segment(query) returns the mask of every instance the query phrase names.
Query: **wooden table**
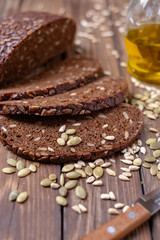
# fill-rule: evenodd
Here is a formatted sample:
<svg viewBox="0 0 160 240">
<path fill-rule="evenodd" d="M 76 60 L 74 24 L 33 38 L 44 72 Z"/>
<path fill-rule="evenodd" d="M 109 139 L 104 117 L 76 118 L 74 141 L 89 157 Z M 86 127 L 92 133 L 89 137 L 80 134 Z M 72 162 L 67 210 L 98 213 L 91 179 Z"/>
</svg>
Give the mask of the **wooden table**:
<svg viewBox="0 0 160 240">
<path fill-rule="evenodd" d="M 17 174 L 7 175 L 0 173 L 0 240 L 51 240 L 76 240 L 93 230 L 112 218 L 107 212 L 108 208 L 113 206 L 113 201 L 104 201 L 100 200 L 100 194 L 110 191 L 114 192 L 118 202 L 123 202 L 129 205 L 143 193 L 147 193 L 158 186 L 160 182 L 149 174 L 149 171 L 143 168 L 140 171 L 134 172 L 130 182 L 123 182 L 118 179 L 120 168 L 125 165 L 119 161 L 120 155 L 118 154 L 111 158 L 118 160 L 113 164 L 113 168 L 117 172 L 117 176 L 114 178 L 105 174 L 103 177 L 103 187 L 94 187 L 85 183 L 85 180 L 80 180 L 80 184 L 84 186 L 87 191 L 88 197 L 83 203 L 88 209 L 88 213 L 80 215 L 71 210 L 71 206 L 80 202 L 75 196 L 74 190 L 69 192 L 68 198 L 69 206 L 65 208 L 61 208 L 56 204 L 55 199 L 57 192 L 51 189 L 40 187 L 40 181 L 51 173 L 55 172 L 59 176 L 62 165 L 53 165 L 41 164 L 37 172 L 22 179 L 18 179 Z M 72 16 L 77 23 L 77 30 L 82 37 L 77 37 L 81 42 L 81 46 L 80 50 L 93 57 L 99 59 L 104 69 L 114 75 L 124 77 L 130 79 L 129 75 L 124 67 L 121 67 L 121 62 L 126 62 L 126 55 L 123 38 L 123 29 L 122 24 L 124 21 L 125 11 L 128 1 L 112 0 L 50 0 L 0 0 L 0 15 L 3 16 L 22 11 L 32 10 L 41 11 L 46 11 L 63 14 L 67 16 Z M 152 239 L 156 240 L 160 239 L 160 214 L 156 214 L 149 222 L 140 227 L 126 238 L 128 240 L 148 240 Z M 104 27 L 97 27 L 91 34 L 89 28 L 84 27 L 85 22 L 80 20 L 86 19 L 86 14 L 90 9 L 97 11 L 101 6 L 103 10 L 110 9 L 110 15 L 105 17 L 105 22 L 101 24 Z M 8 197 L 10 192 L 15 189 L 29 192 L 29 199 L 23 204 L 19 204 L 15 202 L 9 202 Z M 145 147 L 145 139 L 156 135 L 148 131 L 150 126 L 155 127 L 158 129 L 160 122 L 151 120 L 144 119 L 144 127 L 141 138 Z M 8 151 L 0 144 L 1 159 L 0 162 L 0 170 L 7 165 L 6 161 L 9 156 L 20 161 L 21 158 Z M 106 28 L 105 32 L 114 32 L 113 36 L 102 37 L 103 28 Z M 87 32 L 95 37 L 88 37 L 81 32 Z M 146 152 L 150 154 L 149 147 Z M 140 152 L 140 157 L 145 158 Z M 30 161 L 25 161 L 28 166 Z M 73 52 L 68 53 L 73 55 Z"/>
</svg>

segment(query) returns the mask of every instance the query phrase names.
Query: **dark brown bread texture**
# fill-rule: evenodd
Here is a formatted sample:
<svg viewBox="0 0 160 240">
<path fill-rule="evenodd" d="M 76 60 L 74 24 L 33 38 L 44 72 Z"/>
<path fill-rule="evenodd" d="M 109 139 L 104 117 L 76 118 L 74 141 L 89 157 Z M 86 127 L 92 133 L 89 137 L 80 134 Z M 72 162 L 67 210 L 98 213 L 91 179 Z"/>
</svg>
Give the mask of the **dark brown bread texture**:
<svg viewBox="0 0 160 240">
<path fill-rule="evenodd" d="M 50 63 L 39 73 L 27 78 L 23 78 L 13 83 L 8 84 L 5 88 L 0 89 L 0 101 L 11 100 L 17 100 L 27 98 L 33 98 L 37 96 L 49 96 L 54 95 L 71 90 L 71 89 L 79 87 L 93 81 L 99 77 L 102 73 L 101 67 L 98 61 L 88 57 L 84 56 L 76 56 L 72 58 L 58 63 L 54 61 Z"/>
<path fill-rule="evenodd" d="M 58 55 L 65 51 L 68 47 L 72 44 L 76 28 L 73 20 L 68 18 L 48 13 L 38 12 L 25 12 L 23 13 L 18 13 L 17 15 L 8 17 L 6 18 L 0 19 L 0 83 L 5 82 L 5 84 L 11 81 L 16 81 L 29 72 L 44 63 L 49 59 Z"/>
<path fill-rule="evenodd" d="M 142 112 L 137 107 L 126 104 L 120 104 L 119 106 L 102 111 L 93 113 L 92 115 L 86 115 L 74 117 L 55 117 L 57 118 L 50 117 L 28 116 L 0 116 L 0 139 L 2 143 L 19 156 L 37 161 L 58 163 L 72 161 L 76 161 L 80 159 L 85 160 L 93 160 L 100 157 L 104 157 L 122 149 L 128 146 L 137 139 L 141 131 L 143 120 Z M 75 146 L 68 146 L 66 143 L 65 146 L 61 146 L 57 143 L 57 139 L 61 137 L 62 131 L 65 127 L 65 131 L 69 129 L 74 129 L 77 131 L 72 136 L 76 136 L 81 138 L 81 142 Z M 108 136 L 113 140 L 107 140 Z"/>
<path fill-rule="evenodd" d="M 77 115 L 88 114 L 95 111 L 115 106 L 119 104 L 124 101 L 127 95 L 127 83 L 124 79 L 109 77 L 103 77 L 83 87 L 79 88 L 57 95 L 49 97 L 37 98 L 24 100 L 6 101 L 0 102 L 0 114 L 27 114 L 34 115 L 34 114 L 43 116 L 56 115 L 63 115 L 67 114 L 72 115 Z"/>
</svg>

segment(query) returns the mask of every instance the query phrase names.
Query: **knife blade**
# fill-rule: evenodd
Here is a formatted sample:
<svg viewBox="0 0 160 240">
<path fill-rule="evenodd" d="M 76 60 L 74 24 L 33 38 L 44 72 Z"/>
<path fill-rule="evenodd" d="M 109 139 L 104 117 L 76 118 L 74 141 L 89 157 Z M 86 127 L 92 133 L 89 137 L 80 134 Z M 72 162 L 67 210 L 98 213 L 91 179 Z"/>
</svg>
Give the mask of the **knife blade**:
<svg viewBox="0 0 160 240">
<path fill-rule="evenodd" d="M 119 240 L 123 239 L 127 235 L 149 219 L 152 216 L 160 210 L 160 187 L 154 190 L 148 194 L 141 197 L 135 201 L 132 205 L 126 212 L 119 214 L 119 215 L 95 230 L 81 239 L 82 240 L 98 240 L 96 239 L 105 240 Z"/>
</svg>

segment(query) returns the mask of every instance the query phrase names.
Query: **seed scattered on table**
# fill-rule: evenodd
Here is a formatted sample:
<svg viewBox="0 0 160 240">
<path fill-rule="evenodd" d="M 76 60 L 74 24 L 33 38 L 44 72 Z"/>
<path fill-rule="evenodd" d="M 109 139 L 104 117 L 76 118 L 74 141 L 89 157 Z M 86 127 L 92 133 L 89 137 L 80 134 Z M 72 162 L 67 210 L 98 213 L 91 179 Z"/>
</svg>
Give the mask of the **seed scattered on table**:
<svg viewBox="0 0 160 240">
<path fill-rule="evenodd" d="M 16 200 L 18 203 L 22 203 L 26 201 L 28 197 L 28 193 L 26 192 L 21 192 L 18 196 Z"/>
<path fill-rule="evenodd" d="M 87 212 L 87 208 L 83 205 L 82 204 L 78 204 L 79 208 L 80 208 L 81 212 L 86 213 Z"/>
<path fill-rule="evenodd" d="M 76 179 L 82 176 L 81 175 L 79 172 L 73 171 L 72 172 L 68 172 L 66 175 L 67 178 L 72 179 Z"/>
<path fill-rule="evenodd" d="M 129 181 L 129 178 L 128 177 L 121 174 L 119 175 L 119 179 L 125 181 Z"/>
<path fill-rule="evenodd" d="M 54 174 L 50 174 L 49 177 L 49 179 L 52 181 L 56 180 L 57 178 L 56 174 L 52 173 Z"/>
<path fill-rule="evenodd" d="M 18 190 L 15 190 L 11 192 L 9 196 L 9 201 L 15 201 L 20 193 Z"/>
<path fill-rule="evenodd" d="M 60 188 L 60 185 L 57 183 L 53 183 L 55 182 L 51 183 L 50 187 L 54 189 L 56 189 Z"/>
<path fill-rule="evenodd" d="M 15 172 L 15 169 L 10 167 L 5 167 L 7 168 L 3 168 L 2 171 L 3 173 L 7 174 L 11 174 Z"/>
<path fill-rule="evenodd" d="M 21 177 L 19 178 L 24 177 L 25 177 L 30 174 L 31 170 L 28 168 L 25 168 L 21 169 L 18 173 L 18 177 Z"/>
<path fill-rule="evenodd" d="M 98 179 L 101 178 L 103 175 L 103 168 L 99 166 L 100 167 L 96 167 L 93 171 L 93 174 L 97 180 Z"/>
<path fill-rule="evenodd" d="M 116 200 L 115 194 L 111 191 L 110 190 L 109 195 L 111 199 L 112 200 Z"/>
<path fill-rule="evenodd" d="M 79 206 L 77 205 L 75 205 L 71 207 L 73 211 L 78 212 L 76 213 L 81 214 L 81 210 Z"/>
<path fill-rule="evenodd" d="M 70 164 L 63 166 L 63 167 L 61 171 L 65 173 L 68 172 L 72 171 L 74 168 L 74 164 Z"/>
<path fill-rule="evenodd" d="M 8 164 L 13 167 L 16 167 L 17 161 L 11 158 L 8 158 L 7 161 Z"/>
<path fill-rule="evenodd" d="M 119 209 L 123 208 L 125 204 L 123 203 L 115 203 L 114 206 L 114 208 Z"/>
<path fill-rule="evenodd" d="M 78 181 L 76 180 L 71 180 L 65 183 L 65 188 L 69 190 L 70 189 L 72 189 L 77 185 Z"/>
<path fill-rule="evenodd" d="M 17 162 L 16 167 L 18 171 L 19 171 L 25 168 L 25 163 L 24 162 L 20 160 L 20 161 Z M 35 164 L 35 163 L 34 162 L 34 164 Z"/>
<path fill-rule="evenodd" d="M 92 185 L 95 186 L 102 186 L 103 185 L 102 180 L 97 180 L 93 182 Z"/>
<path fill-rule="evenodd" d="M 129 206 L 127 205 L 123 207 L 122 212 L 126 212 L 129 208 Z"/>
<path fill-rule="evenodd" d="M 101 194 L 100 198 L 104 200 L 110 200 L 111 198 L 109 194 Z"/>
<path fill-rule="evenodd" d="M 63 197 L 65 197 L 67 194 L 67 188 L 63 186 L 62 185 L 59 189 L 59 195 Z"/>
<path fill-rule="evenodd" d="M 76 189 L 76 196 L 81 199 L 85 199 L 87 195 L 86 192 L 82 186 L 77 186 Z"/>
<path fill-rule="evenodd" d="M 116 175 L 115 171 L 109 168 L 106 168 L 106 171 L 108 175 L 112 176 L 116 176 Z"/>
<path fill-rule="evenodd" d="M 60 178 L 60 185 L 63 186 L 64 186 L 64 175 L 65 174 L 61 173 Z"/>
<path fill-rule="evenodd" d="M 150 172 L 152 176 L 156 176 L 158 172 L 158 167 L 156 165 L 152 165 L 150 169 Z"/>
<path fill-rule="evenodd" d="M 142 162 L 143 161 L 139 158 L 136 158 L 135 160 L 134 158 L 133 165 L 140 166 L 141 166 Z"/>
<path fill-rule="evenodd" d="M 157 160 L 153 157 L 151 156 L 147 156 L 143 159 L 147 162 L 149 163 L 153 163 Z"/>
<path fill-rule="evenodd" d="M 109 208 L 108 211 L 109 214 L 114 215 L 118 215 L 120 213 L 117 209 L 113 208 Z"/>
<path fill-rule="evenodd" d="M 37 167 L 33 164 L 30 164 L 29 168 L 31 171 L 32 172 L 36 172 L 37 171 Z"/>
<path fill-rule="evenodd" d="M 40 186 L 46 187 L 50 187 L 51 183 L 52 183 L 50 179 L 48 178 L 46 178 L 42 180 L 40 184 L 42 185 Z"/>
<path fill-rule="evenodd" d="M 67 204 L 67 199 L 61 196 L 57 196 L 56 199 L 57 204 L 61 206 L 67 206 L 68 202 Z"/>
<path fill-rule="evenodd" d="M 79 173 L 80 173 L 82 178 L 86 178 L 86 174 L 85 171 L 84 171 L 81 169 L 76 169 L 75 171 Z"/>
</svg>

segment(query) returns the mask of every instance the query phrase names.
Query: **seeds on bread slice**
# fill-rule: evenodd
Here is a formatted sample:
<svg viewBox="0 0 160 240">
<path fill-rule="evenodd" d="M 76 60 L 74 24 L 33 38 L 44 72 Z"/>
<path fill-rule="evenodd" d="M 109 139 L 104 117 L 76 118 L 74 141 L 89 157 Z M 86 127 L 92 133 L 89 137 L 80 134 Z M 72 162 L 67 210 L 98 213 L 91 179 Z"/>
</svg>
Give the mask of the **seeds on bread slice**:
<svg viewBox="0 0 160 240">
<path fill-rule="evenodd" d="M 23 12 L 15 15 L 0 19 L 0 56 L 1 54 L 0 63 L 0 83 L 7 83 L 12 81 L 16 81 L 23 76 L 27 74 L 32 70 L 46 62 L 50 59 L 63 53 L 72 44 L 74 37 L 76 28 L 75 24 L 73 20 L 69 18 L 42 12 Z"/>
<path fill-rule="evenodd" d="M 9 84 L 4 88 L 0 88 L 0 101 L 11 100 L 16 100 L 29 98 L 33 98 L 37 96 L 49 96 L 59 94 L 84 85 L 97 79 L 102 73 L 101 67 L 98 61 L 88 57 L 84 56 L 76 56 L 70 59 L 56 63 L 54 60 L 46 66 L 46 69 L 39 73 L 27 78 L 23 78 L 15 82 Z"/>
<path fill-rule="evenodd" d="M 49 97 L 41 98 L 27 99 L 11 101 L 0 102 L 0 114 L 25 114 L 46 116 L 53 115 L 66 115 L 64 114 L 77 115 L 88 114 L 94 111 L 100 110 L 106 108 L 115 106 L 119 104 L 124 101 L 127 94 L 127 83 L 124 79 L 107 77 L 103 77 L 83 87 L 79 88 L 57 95 Z"/>
<path fill-rule="evenodd" d="M 55 118 L 51 117 L 44 117 L 24 115 L 18 116 L 19 115 L 9 116 L 0 116 L 0 139 L 2 143 L 19 156 L 37 161 L 58 163 L 63 162 L 76 161 L 80 159 L 85 160 L 95 160 L 93 159 L 104 157 L 122 149 L 125 148 L 135 141 L 141 132 L 143 120 L 142 112 L 137 107 L 126 104 L 120 104 L 119 106 L 105 110 L 92 113 L 94 114 L 72 117 L 66 117 L 59 116 Z M 67 134 L 67 139 L 63 136 L 66 131 L 73 134 Z M 60 144 L 60 141 L 56 141 L 59 139 L 64 140 L 64 144 Z M 74 131 L 68 129 L 76 129 Z"/>
</svg>

